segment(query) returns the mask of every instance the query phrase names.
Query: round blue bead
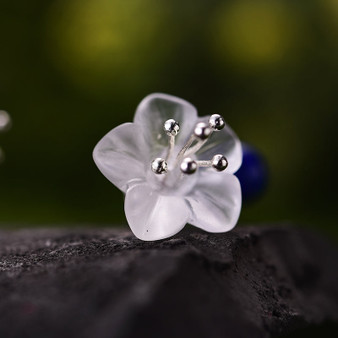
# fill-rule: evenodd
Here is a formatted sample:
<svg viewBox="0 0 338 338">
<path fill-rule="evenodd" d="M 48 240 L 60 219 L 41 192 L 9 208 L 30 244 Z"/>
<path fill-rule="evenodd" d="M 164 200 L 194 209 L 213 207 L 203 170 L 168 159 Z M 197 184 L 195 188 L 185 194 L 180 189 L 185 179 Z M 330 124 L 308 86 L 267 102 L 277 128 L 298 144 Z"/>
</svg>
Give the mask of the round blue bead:
<svg viewBox="0 0 338 338">
<path fill-rule="evenodd" d="M 243 154 L 243 158 L 242 165 L 238 171 L 235 174 L 238 178 L 240 180 L 242 191 L 243 202 L 251 201 L 261 196 L 267 186 L 268 180 L 268 169 L 267 164 L 263 156 L 257 149 L 250 145 L 242 142 Z"/>
</svg>

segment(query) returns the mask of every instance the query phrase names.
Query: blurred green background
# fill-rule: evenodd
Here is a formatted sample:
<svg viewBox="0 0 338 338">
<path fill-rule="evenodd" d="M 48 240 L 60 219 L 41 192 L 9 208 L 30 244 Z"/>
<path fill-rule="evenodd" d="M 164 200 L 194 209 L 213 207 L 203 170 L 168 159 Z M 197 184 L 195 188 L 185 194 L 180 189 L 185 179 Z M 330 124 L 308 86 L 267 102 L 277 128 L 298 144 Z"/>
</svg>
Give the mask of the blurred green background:
<svg viewBox="0 0 338 338">
<path fill-rule="evenodd" d="M 207 0 L 36 0 L 26 1 L 0 0 L 0 108 L 10 112 L 14 125 L 9 132 L 0 135 L 0 145 L 6 153 L 6 160 L 0 167 L 0 221 L 2 226 L 54 224 L 125 224 L 122 193 L 103 177 L 92 161 L 92 149 L 101 137 L 118 124 L 132 120 L 136 106 L 145 95 L 154 92 L 164 92 L 184 98 L 194 104 L 201 115 L 217 112 L 223 115 L 242 140 L 254 145 L 264 154 L 270 166 L 270 180 L 267 192 L 260 200 L 244 207 L 240 221 L 246 223 L 290 220 L 317 227 L 338 236 L 335 213 L 337 202 L 337 149 L 336 133 L 338 118 L 338 0 L 237 0 L 233 1 Z"/>
</svg>

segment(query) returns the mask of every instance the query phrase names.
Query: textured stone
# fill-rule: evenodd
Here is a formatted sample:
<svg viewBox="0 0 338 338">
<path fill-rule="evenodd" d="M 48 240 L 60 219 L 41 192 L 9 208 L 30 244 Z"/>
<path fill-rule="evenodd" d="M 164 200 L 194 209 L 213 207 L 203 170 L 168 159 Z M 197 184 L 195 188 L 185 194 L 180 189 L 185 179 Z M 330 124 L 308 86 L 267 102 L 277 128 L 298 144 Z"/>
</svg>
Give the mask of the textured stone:
<svg viewBox="0 0 338 338">
<path fill-rule="evenodd" d="M 238 227 L 234 231 L 223 234 L 209 234 L 193 229 L 188 229 L 170 239 L 154 242 L 143 242 L 135 238 L 128 230 L 114 229 L 61 229 L 0 231 L 0 337 L 193 337 L 268 337 L 295 332 L 310 325 L 329 323 L 331 332 L 337 333 L 338 309 L 338 252 L 334 246 L 316 234 L 291 227 Z"/>
</svg>

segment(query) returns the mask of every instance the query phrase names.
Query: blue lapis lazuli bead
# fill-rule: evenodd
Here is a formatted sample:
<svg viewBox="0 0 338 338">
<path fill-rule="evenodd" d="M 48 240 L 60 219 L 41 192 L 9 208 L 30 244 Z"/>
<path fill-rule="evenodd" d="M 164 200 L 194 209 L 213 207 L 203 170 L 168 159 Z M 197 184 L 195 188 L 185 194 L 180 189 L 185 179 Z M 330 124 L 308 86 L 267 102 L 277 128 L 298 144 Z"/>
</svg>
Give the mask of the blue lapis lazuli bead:
<svg viewBox="0 0 338 338">
<path fill-rule="evenodd" d="M 243 159 L 242 164 L 240 168 L 235 174 L 238 178 L 241 184 L 243 201 L 244 203 L 252 201 L 258 198 L 263 194 L 266 189 L 268 182 L 268 168 L 267 163 L 265 159 L 261 153 L 254 147 L 246 143 L 242 143 L 243 155 Z"/>
</svg>

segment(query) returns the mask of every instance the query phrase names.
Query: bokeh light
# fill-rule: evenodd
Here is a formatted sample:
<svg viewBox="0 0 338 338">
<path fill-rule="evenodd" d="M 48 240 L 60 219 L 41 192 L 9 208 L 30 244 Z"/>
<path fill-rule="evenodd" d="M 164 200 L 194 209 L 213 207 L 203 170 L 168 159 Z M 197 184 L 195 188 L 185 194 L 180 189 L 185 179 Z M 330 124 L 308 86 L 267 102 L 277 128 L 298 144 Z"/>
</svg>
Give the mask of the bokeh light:
<svg viewBox="0 0 338 338">
<path fill-rule="evenodd" d="M 11 120 L 9 115 L 6 111 L 2 110 L 0 110 L 0 132 L 1 132 L 5 131 L 9 129 L 11 125 Z"/>
<path fill-rule="evenodd" d="M 165 37 L 166 24 L 168 20 L 163 2 L 151 0 L 134 0 L 130 1 L 116 0 L 74 0 L 72 1 L 57 1 L 51 8 L 46 20 L 46 28 L 48 36 L 46 47 L 54 63 L 63 73 L 68 78 L 81 88 L 85 89 L 89 93 L 104 96 L 115 87 L 122 87 L 126 90 L 135 85 L 140 85 L 140 81 L 145 82 L 152 78 L 153 71 L 167 60 L 173 45 Z"/>
<path fill-rule="evenodd" d="M 262 69 L 280 64 L 295 56 L 297 51 L 297 44 L 300 37 L 298 33 L 301 25 L 301 18 L 296 16 L 291 5 L 286 2 L 278 1 L 260 0 L 256 1 L 244 0 L 225 2 L 223 6 L 216 11 L 215 17 L 212 18 L 210 31 L 215 57 L 221 63 L 228 63 L 238 68 L 244 68 L 244 70 Z"/>
</svg>

